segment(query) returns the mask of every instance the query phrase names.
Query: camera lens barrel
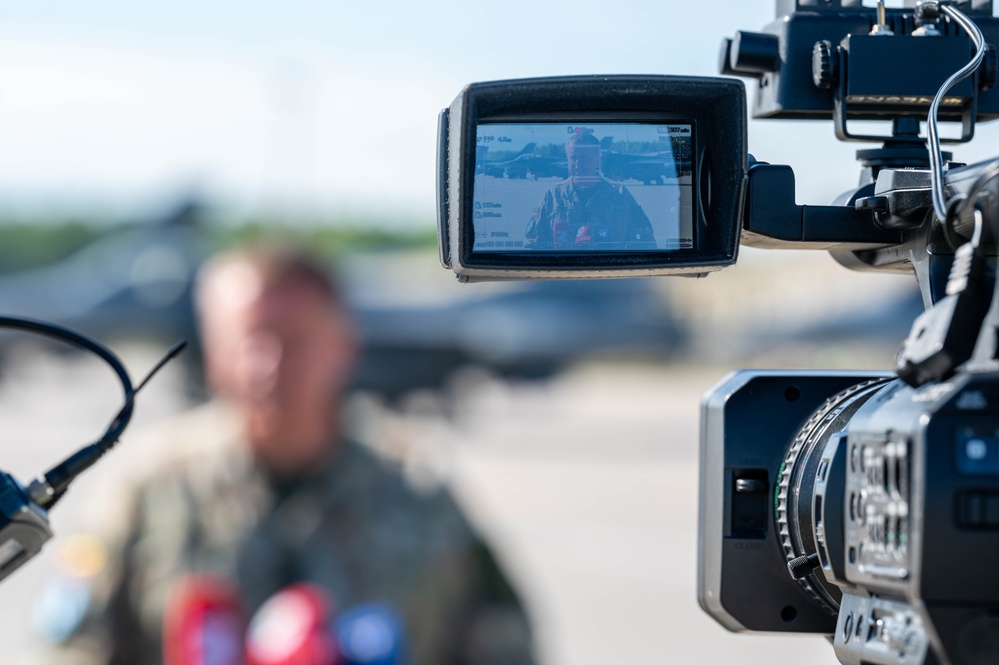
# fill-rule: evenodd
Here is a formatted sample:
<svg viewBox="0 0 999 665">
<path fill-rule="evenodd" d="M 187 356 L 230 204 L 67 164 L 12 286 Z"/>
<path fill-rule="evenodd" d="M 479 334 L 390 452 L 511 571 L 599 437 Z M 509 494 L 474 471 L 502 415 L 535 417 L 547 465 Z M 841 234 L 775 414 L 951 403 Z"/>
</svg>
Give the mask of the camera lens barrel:
<svg viewBox="0 0 999 665">
<path fill-rule="evenodd" d="M 775 520 L 782 549 L 791 575 L 808 595 L 830 615 L 836 615 L 842 594 L 838 586 L 830 580 L 842 577 L 842 489 L 845 479 L 844 454 L 838 454 L 844 430 L 858 409 L 887 383 L 888 379 L 873 379 L 843 390 L 826 401 L 801 427 L 787 448 L 776 479 L 774 503 Z M 839 488 L 838 497 L 826 496 L 827 491 L 835 492 Z M 827 511 L 834 512 L 840 519 L 825 516 Z M 817 574 L 821 570 L 829 573 Z"/>
<path fill-rule="evenodd" d="M 832 452 L 831 445 L 868 390 L 897 376 L 886 372 L 740 370 L 725 377 L 705 395 L 702 406 L 698 599 L 703 609 L 729 630 L 744 632 L 791 632 L 801 634 L 832 635 L 836 625 L 834 591 L 814 590 L 824 576 L 814 566 L 814 555 L 819 554 L 818 565 L 824 569 L 830 557 L 824 550 L 845 552 L 844 483 L 846 461 L 838 460 L 839 471 L 824 462 Z M 809 582 L 810 594 L 789 573 L 788 562 L 800 555 L 805 558 L 794 570 Z M 822 497 L 819 519 L 813 519 L 812 494 Z M 785 521 L 779 525 L 774 500 L 784 501 Z M 800 505 L 787 506 L 788 492 L 801 494 Z M 836 574 L 845 573 L 847 562 L 835 563 Z M 822 546 L 816 545 L 812 524 L 816 524 Z M 790 456 L 789 442 L 797 442 Z"/>
</svg>

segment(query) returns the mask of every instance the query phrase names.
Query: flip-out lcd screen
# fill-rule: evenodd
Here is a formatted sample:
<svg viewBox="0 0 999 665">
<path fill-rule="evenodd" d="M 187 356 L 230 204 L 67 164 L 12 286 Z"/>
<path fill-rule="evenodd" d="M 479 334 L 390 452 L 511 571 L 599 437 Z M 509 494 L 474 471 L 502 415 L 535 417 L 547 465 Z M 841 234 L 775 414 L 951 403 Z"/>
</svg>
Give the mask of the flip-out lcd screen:
<svg viewBox="0 0 999 665">
<path fill-rule="evenodd" d="M 675 251 L 694 247 L 693 127 L 691 123 L 484 123 L 477 125 L 473 200 L 474 214 L 474 252 L 570 252 Z"/>
</svg>

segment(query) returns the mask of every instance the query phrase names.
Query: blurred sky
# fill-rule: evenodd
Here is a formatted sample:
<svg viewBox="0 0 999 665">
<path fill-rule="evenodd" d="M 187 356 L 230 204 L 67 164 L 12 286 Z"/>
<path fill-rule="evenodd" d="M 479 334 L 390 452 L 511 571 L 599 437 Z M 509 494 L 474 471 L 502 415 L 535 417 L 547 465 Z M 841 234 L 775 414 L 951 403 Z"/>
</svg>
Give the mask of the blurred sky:
<svg viewBox="0 0 999 665">
<path fill-rule="evenodd" d="M 346 3 L 312 0 L 139 3 L 120 0 L 60 1 L 38 0 L 28 3 L 2 2 L 0 13 L 0 211 L 21 214 L 135 214 L 152 211 L 187 193 L 197 193 L 233 215 L 314 213 L 427 221 L 434 218 L 436 116 L 469 81 L 544 75 L 610 73 L 715 75 L 719 41 L 739 29 L 757 30 L 774 19 L 774 0 L 549 1 L 453 2 L 449 1 Z M 836 143 L 830 122 L 794 123 L 770 121 L 751 124 L 750 149 L 758 158 L 795 167 L 800 203 L 824 203 L 855 184 L 858 171 L 853 155 L 858 146 Z M 970 161 L 996 153 L 997 128 L 985 126 L 972 148 L 958 149 L 957 157 Z"/>
</svg>

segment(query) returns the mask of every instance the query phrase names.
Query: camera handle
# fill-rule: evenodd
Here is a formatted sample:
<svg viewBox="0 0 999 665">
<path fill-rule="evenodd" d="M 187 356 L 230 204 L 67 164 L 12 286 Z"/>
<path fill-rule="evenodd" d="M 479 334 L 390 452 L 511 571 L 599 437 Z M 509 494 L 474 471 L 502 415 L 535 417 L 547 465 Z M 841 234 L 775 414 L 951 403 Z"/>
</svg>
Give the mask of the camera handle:
<svg viewBox="0 0 999 665">
<path fill-rule="evenodd" d="M 944 296 L 953 256 L 940 227 L 926 219 L 932 207 L 930 174 L 926 164 L 926 150 L 922 150 L 922 168 L 888 169 L 886 163 L 912 159 L 912 155 L 894 152 L 894 148 L 888 144 L 884 149 L 864 151 L 872 160 L 879 159 L 881 164 L 868 164 L 865 180 L 876 170 L 877 180 L 845 193 L 831 205 L 799 205 L 795 203 L 795 178 L 790 166 L 750 161 L 741 240 L 744 245 L 767 249 L 815 249 L 829 251 L 835 260 L 851 270 L 911 274 L 914 269 L 927 309 Z"/>
</svg>

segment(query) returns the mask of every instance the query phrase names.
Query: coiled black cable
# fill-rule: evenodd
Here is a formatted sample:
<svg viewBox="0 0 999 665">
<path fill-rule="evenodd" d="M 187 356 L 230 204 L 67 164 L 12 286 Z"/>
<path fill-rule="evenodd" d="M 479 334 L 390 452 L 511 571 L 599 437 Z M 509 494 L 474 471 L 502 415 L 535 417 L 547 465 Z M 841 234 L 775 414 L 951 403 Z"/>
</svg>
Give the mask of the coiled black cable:
<svg viewBox="0 0 999 665">
<path fill-rule="evenodd" d="M 0 316 L 0 327 L 24 331 L 46 336 L 72 345 L 95 354 L 110 366 L 120 381 L 124 395 L 124 404 L 112 419 L 103 435 L 95 442 L 77 451 L 45 473 L 43 477 L 35 482 L 28 488 L 33 500 L 43 507 L 51 507 L 60 499 L 72 481 L 82 472 L 91 466 L 115 445 L 132 418 L 135 395 L 166 363 L 180 353 L 188 344 L 183 340 L 174 345 L 138 386 L 133 388 L 130 376 L 119 358 L 104 345 L 82 334 L 60 325 L 23 317 Z"/>
</svg>

